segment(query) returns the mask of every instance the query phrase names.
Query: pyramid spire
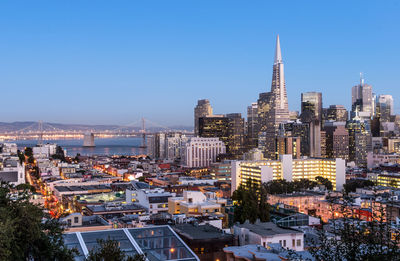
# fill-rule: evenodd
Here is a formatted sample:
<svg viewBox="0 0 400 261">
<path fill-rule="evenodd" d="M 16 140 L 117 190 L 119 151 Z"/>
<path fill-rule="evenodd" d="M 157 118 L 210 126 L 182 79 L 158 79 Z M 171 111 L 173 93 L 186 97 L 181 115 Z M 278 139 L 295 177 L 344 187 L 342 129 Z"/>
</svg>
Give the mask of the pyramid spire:
<svg viewBox="0 0 400 261">
<path fill-rule="evenodd" d="M 277 36 L 276 43 L 276 47 L 275 58 L 274 62 L 275 64 L 278 63 L 282 63 L 282 58 L 280 45 L 279 34 Z"/>
</svg>

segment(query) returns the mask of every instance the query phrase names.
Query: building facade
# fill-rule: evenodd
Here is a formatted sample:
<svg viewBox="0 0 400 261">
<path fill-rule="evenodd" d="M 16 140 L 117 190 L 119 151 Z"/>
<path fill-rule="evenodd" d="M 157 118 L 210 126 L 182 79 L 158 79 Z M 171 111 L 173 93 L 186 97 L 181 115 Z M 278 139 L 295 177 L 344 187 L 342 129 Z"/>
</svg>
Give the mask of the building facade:
<svg viewBox="0 0 400 261">
<path fill-rule="evenodd" d="M 193 137 L 186 143 L 185 148 L 185 156 L 184 158 L 185 166 L 192 168 L 197 167 L 209 167 L 211 164 L 216 162 L 216 159 L 219 154 L 226 154 L 226 147 L 224 143 L 218 138 L 205 138 Z"/>
<path fill-rule="evenodd" d="M 197 105 L 194 110 L 194 131 L 195 135 L 198 135 L 199 128 L 198 127 L 198 122 L 199 118 L 204 117 L 209 117 L 213 115 L 213 110 L 209 101 L 210 100 L 204 99 L 198 101 Z"/>
<path fill-rule="evenodd" d="M 232 193 L 241 185 L 245 186 L 248 180 L 260 183 L 268 182 L 272 180 L 283 179 L 290 181 L 304 179 L 314 180 L 318 176 L 324 177 L 331 181 L 334 189 L 341 190 L 345 181 L 345 160 L 339 158 L 337 159 L 312 158 L 298 159 L 293 159 L 291 155 L 281 155 L 280 160 L 241 161 L 232 161 L 231 172 L 231 189 Z"/>
</svg>

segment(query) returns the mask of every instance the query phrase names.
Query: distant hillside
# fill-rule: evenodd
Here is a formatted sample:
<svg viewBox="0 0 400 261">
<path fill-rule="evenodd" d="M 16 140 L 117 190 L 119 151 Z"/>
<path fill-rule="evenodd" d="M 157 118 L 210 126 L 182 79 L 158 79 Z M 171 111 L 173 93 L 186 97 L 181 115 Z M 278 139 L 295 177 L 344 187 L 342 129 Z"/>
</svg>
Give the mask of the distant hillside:
<svg viewBox="0 0 400 261">
<path fill-rule="evenodd" d="M 69 124 L 53 123 L 43 122 L 43 127 L 42 127 L 44 131 L 56 130 L 73 131 L 86 131 L 90 130 L 97 131 L 113 131 L 117 130 L 124 131 L 139 131 L 142 127 L 121 126 L 117 125 L 96 125 L 74 124 Z M 38 130 L 38 122 L 27 121 L 29 122 L 13 122 L 9 123 L 5 122 L 0 122 L 0 133 L 8 132 L 12 132 L 22 130 L 28 131 L 31 130 Z M 193 131 L 193 127 L 183 126 L 172 126 L 168 129 L 179 131 Z M 153 127 L 149 126 L 145 128 L 152 132 L 161 131 L 165 129 L 158 127 Z"/>
</svg>

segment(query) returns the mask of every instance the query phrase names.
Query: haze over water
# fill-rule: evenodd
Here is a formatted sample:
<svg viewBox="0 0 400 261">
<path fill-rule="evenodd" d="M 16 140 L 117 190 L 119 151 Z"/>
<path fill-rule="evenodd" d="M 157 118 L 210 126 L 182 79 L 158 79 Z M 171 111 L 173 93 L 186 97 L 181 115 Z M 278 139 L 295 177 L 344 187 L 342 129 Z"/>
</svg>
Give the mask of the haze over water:
<svg viewBox="0 0 400 261">
<path fill-rule="evenodd" d="M 67 150 L 67 156 L 74 156 L 78 153 L 81 155 L 88 155 L 86 156 L 95 155 L 133 155 L 146 154 L 147 150 L 144 148 L 139 148 L 143 139 L 135 137 L 132 138 L 111 138 L 95 139 L 96 147 L 83 147 L 83 140 L 76 139 L 72 140 L 44 140 L 43 143 L 55 143 L 63 148 Z M 17 144 L 19 149 L 24 149 L 24 147 L 32 147 L 38 144 L 38 140 L 17 140 L 15 141 L 11 141 Z"/>
</svg>

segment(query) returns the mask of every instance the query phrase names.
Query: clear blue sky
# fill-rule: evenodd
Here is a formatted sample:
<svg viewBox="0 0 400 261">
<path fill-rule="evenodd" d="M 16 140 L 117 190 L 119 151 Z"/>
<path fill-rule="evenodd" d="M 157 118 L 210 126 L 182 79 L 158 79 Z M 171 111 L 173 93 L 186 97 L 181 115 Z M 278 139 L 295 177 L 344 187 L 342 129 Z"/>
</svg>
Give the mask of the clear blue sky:
<svg viewBox="0 0 400 261">
<path fill-rule="evenodd" d="M 351 87 L 359 82 L 359 72 L 364 72 L 366 80 L 377 94 L 393 94 L 395 101 L 395 109 L 399 114 L 400 96 L 400 1 L 392 1 L 186 1 L 23 1 L 0 1 L 0 86 L 1 90 L 0 121 L 44 120 L 49 122 L 101 124 L 129 124 L 143 116 L 162 125 L 193 125 L 193 109 L 198 99 L 209 98 L 216 113 L 245 112 L 247 105 L 257 100 L 259 93 L 270 90 L 275 40 L 276 34 L 280 34 L 290 110 L 299 110 L 301 91 L 323 91 L 323 105 L 340 104 L 350 107 Z"/>
</svg>

